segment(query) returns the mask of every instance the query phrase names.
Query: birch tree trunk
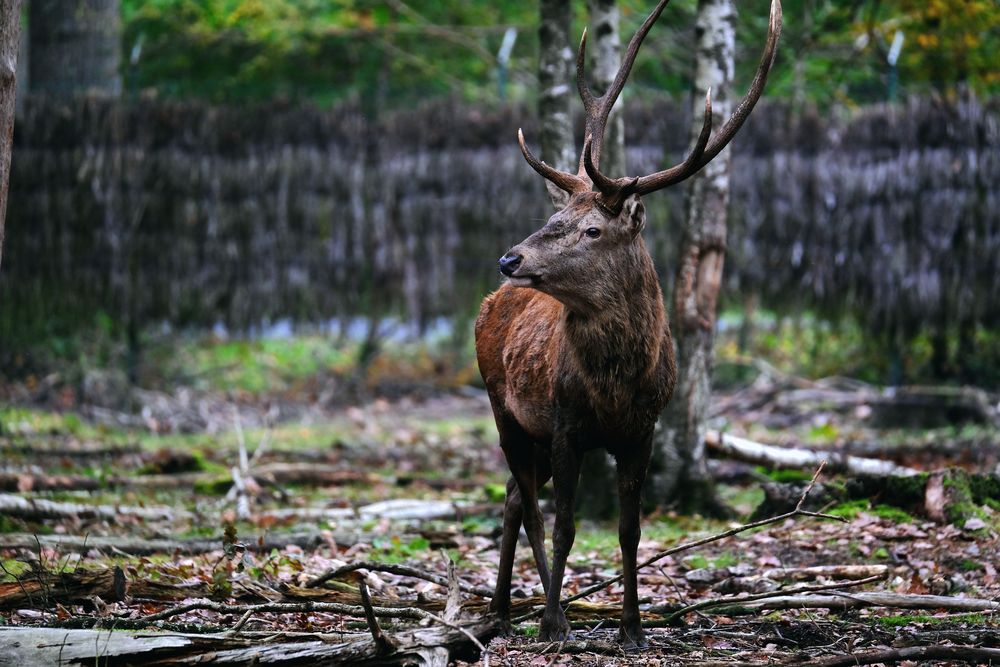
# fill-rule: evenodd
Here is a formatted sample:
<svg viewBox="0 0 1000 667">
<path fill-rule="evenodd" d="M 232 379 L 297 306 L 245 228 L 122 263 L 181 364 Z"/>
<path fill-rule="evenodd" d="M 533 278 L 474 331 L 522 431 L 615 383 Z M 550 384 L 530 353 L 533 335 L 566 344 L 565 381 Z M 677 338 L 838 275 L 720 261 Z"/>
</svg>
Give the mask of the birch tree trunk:
<svg viewBox="0 0 1000 667">
<path fill-rule="evenodd" d="M 20 43 L 20 0 L 0 0 L 0 263 L 2 263 L 2 255 L 4 236 L 4 227 L 8 193 L 15 110 L 17 67 L 17 56 Z"/>
<path fill-rule="evenodd" d="M 603 94 L 610 86 L 619 68 L 621 55 L 619 28 L 619 11 L 616 0 L 588 0 L 589 17 L 588 44 L 590 59 L 588 69 L 595 94 Z M 618 512 L 618 495 L 612 491 L 618 487 L 614 460 L 604 449 L 595 449 L 586 453 L 581 469 L 580 488 L 607 489 L 607 493 L 577 493 L 577 515 L 585 518 L 600 519 L 616 517 Z M 616 177 L 625 175 L 624 119 L 621 110 L 622 103 L 620 97 L 608 119 L 601 156 L 601 169 L 603 173 Z"/>
<path fill-rule="evenodd" d="M 619 9 L 616 0 L 588 0 L 590 34 L 588 40 L 591 56 L 589 69 L 594 86 L 595 94 L 601 94 L 609 88 L 620 66 L 621 52 L 621 44 L 619 28 Z M 625 148 L 624 139 L 623 92 L 612 109 L 605 132 L 600 166 L 603 173 L 613 177 L 626 176 Z"/>
<path fill-rule="evenodd" d="M 691 180 L 686 200 L 685 226 L 678 263 L 673 298 L 673 330 L 677 346 L 678 382 L 674 396 L 662 415 L 656 437 L 649 498 L 659 506 L 672 505 L 685 512 L 724 517 L 732 512 L 717 498 L 706 462 L 705 440 L 710 393 L 710 380 L 714 361 L 713 346 L 717 298 L 721 282 L 726 246 L 726 225 L 729 196 L 731 156 L 728 148 Z M 696 72 L 693 99 L 695 119 L 701 114 L 707 89 L 712 88 L 713 124 L 716 131 L 729 117 L 732 109 L 731 88 L 734 66 L 736 9 L 734 0 L 699 0 L 696 26 L 697 32 Z"/>
<path fill-rule="evenodd" d="M 29 26 L 32 67 L 31 78 L 32 90 L 56 97 L 67 98 L 83 92 L 98 92 L 103 94 L 118 95 L 121 91 L 121 79 L 119 71 L 121 44 L 120 0 L 32 0 L 29 7 L 30 15 Z"/>
<path fill-rule="evenodd" d="M 572 84 L 573 62 L 574 57 L 569 32 L 572 13 L 570 0 L 539 0 L 540 14 L 539 41 L 539 114 L 541 122 L 541 158 L 556 168 L 576 173 L 571 104 L 575 88 Z M 546 187 L 554 206 L 559 210 L 568 200 L 568 195 L 546 180 Z"/>
</svg>

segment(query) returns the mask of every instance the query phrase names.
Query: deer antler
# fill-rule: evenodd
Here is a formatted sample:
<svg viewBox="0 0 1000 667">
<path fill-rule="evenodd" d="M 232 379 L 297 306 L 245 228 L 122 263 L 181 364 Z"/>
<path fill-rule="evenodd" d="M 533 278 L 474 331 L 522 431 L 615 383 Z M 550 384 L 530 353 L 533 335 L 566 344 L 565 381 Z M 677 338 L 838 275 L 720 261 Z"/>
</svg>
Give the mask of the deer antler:
<svg viewBox="0 0 1000 667">
<path fill-rule="evenodd" d="M 748 93 L 716 136 L 709 141 L 712 123 L 710 91 L 706 98 L 705 113 L 701 131 L 690 154 L 683 162 L 668 169 L 641 177 L 610 178 L 598 171 L 604 134 L 609 115 L 627 80 L 643 40 L 670 0 L 660 0 L 629 42 L 614 80 L 604 95 L 595 98 L 585 82 L 586 29 L 583 33 L 577 55 L 577 87 L 585 109 L 585 141 L 577 174 L 571 174 L 554 168 L 535 158 L 526 147 L 522 132 L 518 131 L 520 147 L 527 161 L 537 172 L 560 188 L 572 194 L 597 188 L 599 205 L 616 215 L 629 195 L 636 194 L 643 195 L 685 180 L 710 162 L 732 139 L 746 120 L 761 95 L 776 54 L 776 47 L 781 30 L 782 16 L 780 0 L 772 0 L 768 33 L 762 58 Z"/>
</svg>

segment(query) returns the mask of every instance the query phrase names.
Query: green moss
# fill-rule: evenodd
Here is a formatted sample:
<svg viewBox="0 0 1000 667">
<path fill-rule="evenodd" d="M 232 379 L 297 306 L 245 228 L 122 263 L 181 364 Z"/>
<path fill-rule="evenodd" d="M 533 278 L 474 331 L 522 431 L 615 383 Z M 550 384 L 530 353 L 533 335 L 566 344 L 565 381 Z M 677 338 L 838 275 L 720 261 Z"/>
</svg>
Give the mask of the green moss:
<svg viewBox="0 0 1000 667">
<path fill-rule="evenodd" d="M 894 628 L 906 626 L 913 623 L 928 623 L 934 620 L 933 617 L 926 615 L 902 615 L 898 616 L 878 616 L 874 617 L 875 623 L 888 627 Z"/>
<path fill-rule="evenodd" d="M 892 521 L 896 523 L 910 523 L 914 521 L 913 517 L 906 512 L 896 507 L 888 505 L 881 504 L 871 508 L 871 514 L 880 518 Z"/>
<path fill-rule="evenodd" d="M 889 551 L 884 547 L 878 547 L 872 555 L 874 559 L 885 560 L 889 559 L 890 557 Z"/>
<path fill-rule="evenodd" d="M 195 480 L 194 489 L 196 493 L 204 495 L 223 495 L 233 486 L 233 480 L 232 476 L 221 475 L 206 479 Z"/>
<path fill-rule="evenodd" d="M 911 476 L 896 476 L 886 479 L 886 499 L 892 502 L 896 507 L 908 507 L 922 504 L 924 499 L 927 481 L 929 477 L 929 473 L 922 473 Z"/>
<path fill-rule="evenodd" d="M 759 466 L 756 469 L 758 472 L 767 476 L 774 481 L 780 483 L 788 483 L 811 480 L 812 474 L 806 471 L 787 469 L 789 470 L 772 470 Z"/>
<path fill-rule="evenodd" d="M 868 511 L 870 502 L 866 499 L 859 499 L 845 502 L 835 506 L 826 512 L 832 515 L 849 519 L 853 519 L 863 512 Z"/>
<path fill-rule="evenodd" d="M 978 561 L 970 559 L 964 559 L 959 566 L 962 570 L 971 572 L 976 571 L 982 570 L 984 567 L 982 563 Z"/>
<path fill-rule="evenodd" d="M 986 504 L 987 500 L 1000 501 L 1000 476 L 994 475 L 970 475 L 968 478 L 970 491 L 974 501 L 979 504 Z"/>
</svg>

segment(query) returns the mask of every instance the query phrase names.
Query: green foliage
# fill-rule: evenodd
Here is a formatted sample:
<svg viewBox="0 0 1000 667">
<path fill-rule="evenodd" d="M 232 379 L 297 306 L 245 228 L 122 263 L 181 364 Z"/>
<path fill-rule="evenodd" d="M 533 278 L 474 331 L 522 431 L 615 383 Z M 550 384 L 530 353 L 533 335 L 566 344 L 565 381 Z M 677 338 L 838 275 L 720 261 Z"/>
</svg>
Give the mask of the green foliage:
<svg viewBox="0 0 1000 667">
<path fill-rule="evenodd" d="M 360 102 L 374 113 L 384 105 L 402 107 L 442 94 L 487 102 L 498 99 L 496 54 L 508 26 L 519 31 L 509 66 L 507 94 L 516 99 L 531 97 L 535 86 L 538 12 L 536 3 L 498 3 L 481 0 L 431 2 L 356 0 L 205 0 L 123 0 L 123 62 L 138 51 L 137 61 L 126 69 L 126 80 L 133 89 L 152 87 L 169 95 L 192 95 L 220 101 L 278 98 L 308 98 L 323 104 L 345 100 Z M 947 92 L 962 84 L 987 93 L 1000 90 L 994 55 L 1000 47 L 1000 8 L 991 0 L 894 0 L 839 3 L 828 0 L 784 0 L 785 24 L 778 63 L 769 86 L 772 94 L 825 102 L 832 100 L 882 100 L 889 95 L 887 51 L 897 29 L 906 36 L 898 66 L 900 91 L 930 87 Z M 684 94 L 690 87 L 695 0 L 673 2 L 649 37 L 635 67 L 630 95 L 643 95 L 650 91 Z M 738 81 L 750 81 L 767 28 L 768 0 L 740 2 L 738 26 Z M 647 0 L 620 0 L 621 32 L 626 40 L 644 18 L 652 3 Z M 586 2 L 574 0 L 574 42 L 587 20 Z"/>
<path fill-rule="evenodd" d="M 373 539 L 373 550 L 372 555 L 373 559 L 387 563 L 399 563 L 420 556 L 431 548 L 429 540 L 423 537 L 417 537 L 405 543 L 396 535 L 388 539 Z"/>
</svg>

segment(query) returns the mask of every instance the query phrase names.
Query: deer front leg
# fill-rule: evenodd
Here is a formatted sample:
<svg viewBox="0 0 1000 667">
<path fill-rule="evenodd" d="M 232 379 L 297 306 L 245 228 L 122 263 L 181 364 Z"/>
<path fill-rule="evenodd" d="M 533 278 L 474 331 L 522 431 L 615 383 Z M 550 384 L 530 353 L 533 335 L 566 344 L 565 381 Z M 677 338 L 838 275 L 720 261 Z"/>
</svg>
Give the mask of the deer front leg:
<svg viewBox="0 0 1000 667">
<path fill-rule="evenodd" d="M 499 564 L 495 591 L 488 610 L 498 616 L 504 633 L 510 634 L 510 595 L 512 570 L 520 528 L 523 522 L 532 550 L 538 572 L 544 589 L 548 589 L 550 579 L 544 543 L 544 525 L 538 502 L 538 490 L 550 479 L 549 464 L 546 456 L 539 449 L 532 446 L 514 446 L 508 441 L 504 449 L 512 475 L 507 484 Z"/>
<path fill-rule="evenodd" d="M 651 439 L 637 450 L 618 456 L 617 463 L 619 499 L 620 503 L 619 536 L 623 567 L 623 584 L 624 590 L 623 609 L 619 632 L 619 639 L 626 648 L 640 649 L 648 646 L 642 629 L 638 606 L 637 573 L 637 549 L 641 534 L 640 522 L 641 502 L 641 490 L 644 483 L 651 451 Z"/>
<path fill-rule="evenodd" d="M 552 457 L 552 471 L 556 511 L 553 539 L 553 553 L 550 584 L 546 594 L 546 606 L 540 624 L 540 639 L 544 641 L 562 641 L 570 637 L 570 628 L 560 603 L 562 585 L 567 557 L 575 539 L 574 509 L 576 488 L 578 483 L 580 466 L 579 455 L 564 439 L 557 436 L 553 444 Z"/>
</svg>

